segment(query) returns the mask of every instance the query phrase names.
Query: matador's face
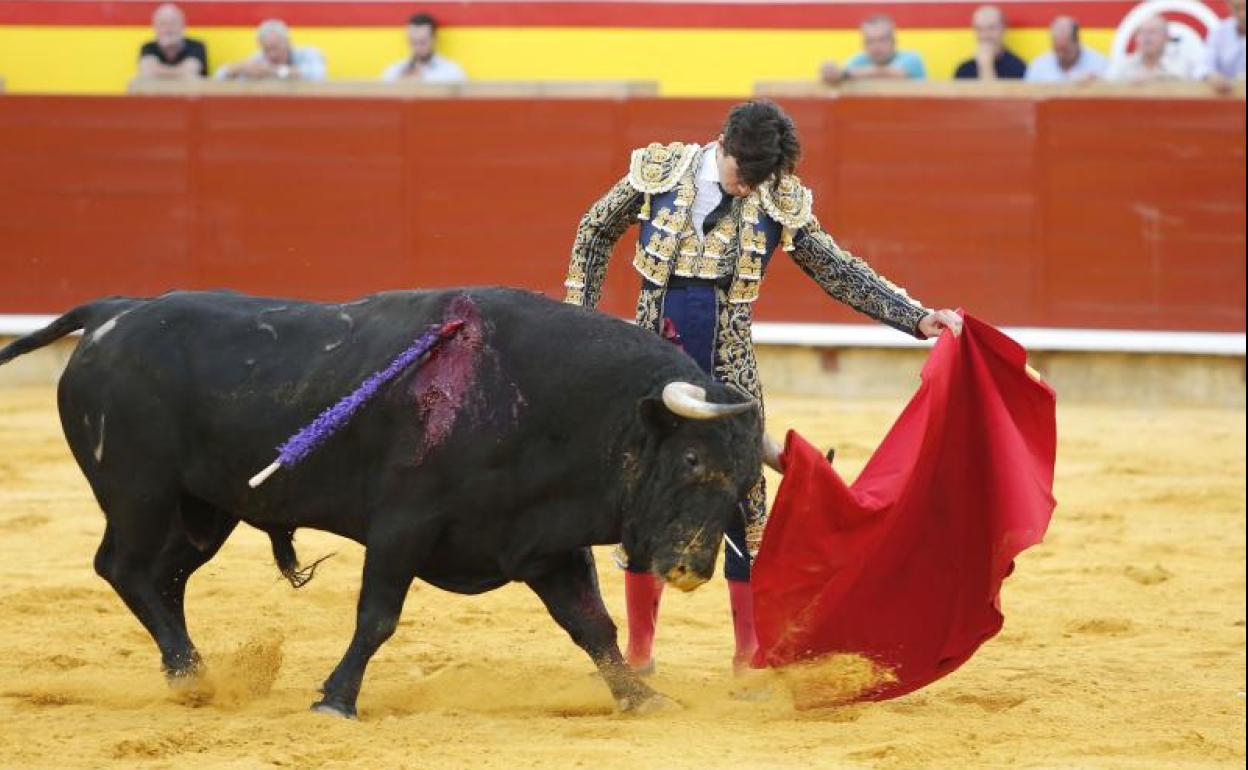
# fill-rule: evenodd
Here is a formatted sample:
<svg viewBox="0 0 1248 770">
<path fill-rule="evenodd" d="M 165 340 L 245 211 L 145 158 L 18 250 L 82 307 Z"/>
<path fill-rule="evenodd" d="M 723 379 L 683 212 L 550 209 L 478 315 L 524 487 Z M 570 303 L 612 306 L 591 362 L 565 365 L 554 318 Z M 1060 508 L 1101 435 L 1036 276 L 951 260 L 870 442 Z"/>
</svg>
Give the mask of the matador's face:
<svg viewBox="0 0 1248 770">
<path fill-rule="evenodd" d="M 752 193 L 754 188 L 742 182 L 738 174 L 738 164 L 736 158 L 725 153 L 723 146 L 723 135 L 716 144 L 716 159 L 721 187 L 734 197 L 745 197 Z"/>
</svg>

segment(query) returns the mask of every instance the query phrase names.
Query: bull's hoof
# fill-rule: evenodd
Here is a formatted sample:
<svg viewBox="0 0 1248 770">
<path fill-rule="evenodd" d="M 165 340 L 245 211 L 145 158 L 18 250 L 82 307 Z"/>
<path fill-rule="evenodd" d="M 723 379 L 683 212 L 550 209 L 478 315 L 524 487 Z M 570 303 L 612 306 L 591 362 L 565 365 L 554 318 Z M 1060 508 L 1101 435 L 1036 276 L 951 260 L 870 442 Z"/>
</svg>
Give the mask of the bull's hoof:
<svg viewBox="0 0 1248 770">
<path fill-rule="evenodd" d="M 171 689 L 180 690 L 198 686 L 202 682 L 206 669 L 199 659 L 185 665 L 175 668 L 164 668 L 164 674 L 168 685 Z"/>
<path fill-rule="evenodd" d="M 680 703 L 662 694 L 653 692 L 620 698 L 617 702 L 620 712 L 643 715 L 667 711 L 676 711 L 684 709 Z"/>
<path fill-rule="evenodd" d="M 341 718 L 354 720 L 358 718 L 356 710 L 354 706 L 338 703 L 334 703 L 327 699 L 314 703 L 311 707 L 312 711 L 318 713 L 337 717 Z"/>
<path fill-rule="evenodd" d="M 196 650 L 192 649 L 181 653 L 165 656 L 162 661 L 162 670 L 170 686 L 176 688 L 185 686 L 189 683 L 193 683 L 205 673 L 205 667 L 202 659 Z"/>
</svg>

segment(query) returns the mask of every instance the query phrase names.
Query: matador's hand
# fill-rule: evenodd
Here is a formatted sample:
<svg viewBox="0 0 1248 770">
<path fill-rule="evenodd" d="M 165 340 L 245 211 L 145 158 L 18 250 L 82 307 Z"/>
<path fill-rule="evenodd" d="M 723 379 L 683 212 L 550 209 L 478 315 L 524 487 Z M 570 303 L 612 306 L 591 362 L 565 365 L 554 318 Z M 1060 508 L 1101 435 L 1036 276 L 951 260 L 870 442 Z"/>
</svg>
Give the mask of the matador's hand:
<svg viewBox="0 0 1248 770">
<path fill-rule="evenodd" d="M 945 329 L 950 330 L 955 336 L 960 335 L 962 328 L 962 318 L 955 311 L 948 309 L 941 309 L 929 313 L 921 319 L 918 325 L 918 330 L 928 338 L 938 337 Z"/>
</svg>

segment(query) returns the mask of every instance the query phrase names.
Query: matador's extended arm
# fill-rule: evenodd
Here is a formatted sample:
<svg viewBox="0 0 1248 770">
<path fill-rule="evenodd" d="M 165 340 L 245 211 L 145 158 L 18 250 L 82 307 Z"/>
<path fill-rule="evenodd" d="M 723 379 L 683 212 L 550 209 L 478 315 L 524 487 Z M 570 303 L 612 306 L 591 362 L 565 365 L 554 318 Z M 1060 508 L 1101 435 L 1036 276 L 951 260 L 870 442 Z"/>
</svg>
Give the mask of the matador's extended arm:
<svg viewBox="0 0 1248 770">
<path fill-rule="evenodd" d="M 906 292 L 879 275 L 865 262 L 841 248 L 820 226 L 817 220 L 813 218 L 795 234 L 792 256 L 797 265 L 832 297 L 885 324 L 921 339 L 925 337 L 918 329 L 919 321 L 930 311 L 908 296 Z"/>
</svg>

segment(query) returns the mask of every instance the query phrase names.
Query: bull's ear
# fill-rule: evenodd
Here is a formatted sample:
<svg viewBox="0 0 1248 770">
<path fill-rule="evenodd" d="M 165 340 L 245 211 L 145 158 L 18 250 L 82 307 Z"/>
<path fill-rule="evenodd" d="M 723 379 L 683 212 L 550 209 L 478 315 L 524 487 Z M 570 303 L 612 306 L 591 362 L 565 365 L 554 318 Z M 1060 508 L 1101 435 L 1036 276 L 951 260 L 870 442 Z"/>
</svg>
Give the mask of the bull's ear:
<svg viewBox="0 0 1248 770">
<path fill-rule="evenodd" d="M 683 418 L 676 415 L 665 405 L 661 397 L 645 397 L 639 401 L 638 410 L 641 420 L 646 429 L 662 438 L 674 432 L 680 425 Z"/>
</svg>

